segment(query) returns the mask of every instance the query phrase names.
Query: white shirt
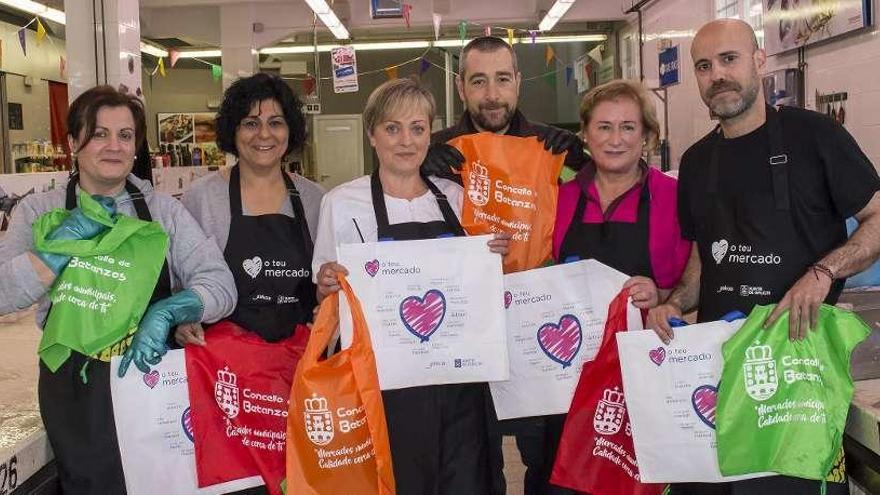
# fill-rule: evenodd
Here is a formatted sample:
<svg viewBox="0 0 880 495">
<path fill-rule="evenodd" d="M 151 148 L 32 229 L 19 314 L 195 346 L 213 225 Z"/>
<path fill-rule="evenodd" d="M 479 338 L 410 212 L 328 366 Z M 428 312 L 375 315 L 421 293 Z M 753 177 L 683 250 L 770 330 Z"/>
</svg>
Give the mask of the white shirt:
<svg viewBox="0 0 880 495">
<path fill-rule="evenodd" d="M 367 242 L 376 242 L 378 238 L 378 227 L 372 203 L 371 186 L 371 176 L 364 176 L 336 187 L 322 197 L 317 236 L 315 242 L 312 266 L 314 281 L 320 268 L 325 263 L 337 260 L 337 247 L 344 244 Z M 394 224 L 414 222 L 425 223 L 444 219 L 436 199 L 430 190 L 424 194 L 411 200 L 396 198 L 384 194 L 389 224 Z M 460 220 L 463 197 L 463 188 L 455 182 L 439 178 L 429 178 L 448 199 L 450 206 Z"/>
</svg>

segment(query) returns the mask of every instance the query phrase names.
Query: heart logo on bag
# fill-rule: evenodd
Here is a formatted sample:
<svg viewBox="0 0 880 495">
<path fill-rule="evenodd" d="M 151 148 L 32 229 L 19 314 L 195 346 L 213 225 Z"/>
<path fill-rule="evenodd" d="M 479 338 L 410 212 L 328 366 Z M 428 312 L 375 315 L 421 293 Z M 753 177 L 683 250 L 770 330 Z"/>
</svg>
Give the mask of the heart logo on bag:
<svg viewBox="0 0 880 495">
<path fill-rule="evenodd" d="M 727 240 L 723 239 L 713 242 L 711 245 L 711 249 L 712 255 L 716 262 L 716 264 L 720 264 L 723 260 L 729 248 L 729 244 Z"/>
<path fill-rule="evenodd" d="M 663 346 L 649 351 L 649 357 L 653 363 L 659 366 L 665 361 L 666 354 L 666 350 Z"/>
<path fill-rule="evenodd" d="M 260 273 L 262 269 L 263 265 L 263 261 L 258 255 L 250 259 L 245 259 L 242 264 L 243 268 L 248 275 L 255 279 Z"/>
<path fill-rule="evenodd" d="M 402 301 L 399 308 L 400 317 L 406 329 L 423 342 L 427 342 L 431 336 L 440 326 L 445 316 L 446 308 L 446 302 L 444 294 L 440 290 L 430 289 L 423 297 L 409 296 Z"/>
<path fill-rule="evenodd" d="M 181 417 L 181 425 L 186 436 L 191 442 L 194 442 L 194 434 L 192 421 L 191 414 L 191 408 L 187 407 Z"/>
<path fill-rule="evenodd" d="M 718 391 L 717 387 L 710 385 L 701 385 L 694 390 L 692 394 L 692 405 L 699 419 L 709 427 L 715 430 L 715 417 Z"/>
<path fill-rule="evenodd" d="M 562 316 L 557 323 L 549 322 L 542 325 L 537 332 L 537 339 L 540 347 L 550 359 L 562 365 L 563 369 L 569 366 L 579 351 L 582 343 L 582 327 L 578 319 L 573 315 L 568 314 Z"/>
<path fill-rule="evenodd" d="M 160 375 L 158 371 L 154 369 L 149 372 L 143 375 L 143 380 L 146 385 L 152 390 L 158 383 L 160 379 Z"/>
<path fill-rule="evenodd" d="M 513 298 L 512 293 L 509 291 L 505 291 L 504 296 L 504 305 L 505 309 L 509 308 L 512 302 Z"/>
<path fill-rule="evenodd" d="M 374 277 L 378 272 L 379 268 L 379 264 L 378 260 L 374 259 L 369 261 L 364 264 L 365 271 L 370 277 Z"/>
</svg>

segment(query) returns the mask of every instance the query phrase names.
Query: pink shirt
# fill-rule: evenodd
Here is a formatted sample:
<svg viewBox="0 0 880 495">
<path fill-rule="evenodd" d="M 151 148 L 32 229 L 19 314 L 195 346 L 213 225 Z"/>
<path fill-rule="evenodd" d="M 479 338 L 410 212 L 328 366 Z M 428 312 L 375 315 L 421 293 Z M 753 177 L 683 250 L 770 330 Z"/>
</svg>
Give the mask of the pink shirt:
<svg viewBox="0 0 880 495">
<path fill-rule="evenodd" d="M 649 251 L 651 258 L 651 263 L 657 286 L 664 289 L 671 288 L 680 280 L 691 250 L 691 242 L 682 238 L 677 213 L 677 180 L 653 168 L 648 168 L 646 180 L 651 195 L 649 213 Z M 558 260 L 561 245 L 571 223 L 582 189 L 580 182 L 577 178 L 559 187 L 557 211 L 553 240 L 553 256 Z M 619 200 L 609 220 L 616 222 L 636 223 L 640 188 L 634 187 Z M 585 223 L 601 223 L 604 215 L 597 200 L 588 200 L 583 217 L 581 221 Z M 590 180 L 587 191 L 589 198 L 598 198 L 598 192 L 594 182 Z"/>
</svg>

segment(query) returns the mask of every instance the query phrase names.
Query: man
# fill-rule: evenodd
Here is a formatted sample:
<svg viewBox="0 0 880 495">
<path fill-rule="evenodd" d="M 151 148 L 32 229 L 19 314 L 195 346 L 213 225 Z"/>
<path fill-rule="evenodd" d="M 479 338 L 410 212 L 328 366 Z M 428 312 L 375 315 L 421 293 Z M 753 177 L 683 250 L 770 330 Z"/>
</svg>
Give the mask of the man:
<svg viewBox="0 0 880 495">
<path fill-rule="evenodd" d="M 647 322 L 667 344 L 673 335 L 668 319 L 698 309 L 698 321 L 712 321 L 735 309 L 748 313 L 754 305 L 779 303 L 764 325 L 765 328 L 789 310 L 789 338 L 802 340 L 817 324 L 819 305 L 837 301 L 845 278 L 868 267 L 880 254 L 880 179 L 871 163 L 843 127 L 819 113 L 793 108 L 777 110 L 765 105 L 760 75 L 767 59 L 763 50 L 759 49 L 752 29 L 741 20 L 713 20 L 699 30 L 690 48 L 701 98 L 721 124 L 693 146 L 683 155 L 679 177 L 679 217 L 683 236 L 695 242 L 684 276 L 665 303 L 650 311 Z M 671 493 L 731 493 L 735 494 L 818 493 L 820 482 L 777 476 L 712 487 L 678 486 Z M 845 474 L 828 482 L 828 493 L 848 493 Z M 861 225 L 847 241 L 845 219 L 854 215 Z"/>
<path fill-rule="evenodd" d="M 480 132 L 490 132 L 515 136 L 535 136 L 544 143 L 545 148 L 555 154 L 566 153 L 565 167 L 575 171 L 580 169 L 587 160 L 581 140 L 573 133 L 562 129 L 529 122 L 517 108 L 522 77 L 518 71 L 516 55 L 509 44 L 497 37 L 481 37 L 471 41 L 462 50 L 459 61 L 459 73 L 456 77 L 457 91 L 466 109 L 457 125 L 435 132 L 432 136 L 432 144 L 421 170 L 427 174 L 456 179 L 458 175 L 451 173 L 453 169 L 460 169 L 465 159 L 458 150 L 445 143 L 458 136 Z M 490 437 L 489 441 L 492 494 L 502 495 L 506 493 L 501 446 L 502 434 L 515 434 L 523 462 L 526 466 L 524 493 L 530 495 L 557 493 L 571 493 L 566 491 L 553 492 L 548 483 L 562 426 L 562 417 L 528 418 L 498 422 L 488 390 L 486 390 Z"/>
<path fill-rule="evenodd" d="M 465 159 L 458 150 L 446 143 L 458 136 L 480 132 L 489 132 L 514 136 L 535 136 L 554 154 L 567 153 L 564 165 L 574 171 L 579 170 L 587 160 L 583 152 L 582 142 L 575 134 L 563 129 L 529 122 L 517 108 L 522 78 L 518 71 L 516 55 L 512 47 L 500 38 L 487 36 L 474 39 L 463 48 L 459 60 L 459 73 L 456 77 L 457 91 L 466 109 L 458 123 L 451 127 L 435 132 L 432 136 L 432 144 L 422 170 L 431 175 L 448 176 L 452 168 L 459 169 Z"/>
</svg>

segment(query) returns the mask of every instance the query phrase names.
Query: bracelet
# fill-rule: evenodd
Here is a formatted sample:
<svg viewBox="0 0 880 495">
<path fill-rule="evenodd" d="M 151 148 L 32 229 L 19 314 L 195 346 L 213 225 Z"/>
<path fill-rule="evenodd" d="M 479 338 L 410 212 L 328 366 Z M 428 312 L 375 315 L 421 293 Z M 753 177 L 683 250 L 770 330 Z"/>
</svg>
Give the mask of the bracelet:
<svg viewBox="0 0 880 495">
<path fill-rule="evenodd" d="M 813 270 L 814 274 L 818 281 L 818 273 L 820 272 L 827 276 L 831 281 L 835 281 L 835 276 L 831 269 L 824 265 L 820 263 L 816 263 L 808 267 Z"/>
</svg>

